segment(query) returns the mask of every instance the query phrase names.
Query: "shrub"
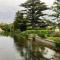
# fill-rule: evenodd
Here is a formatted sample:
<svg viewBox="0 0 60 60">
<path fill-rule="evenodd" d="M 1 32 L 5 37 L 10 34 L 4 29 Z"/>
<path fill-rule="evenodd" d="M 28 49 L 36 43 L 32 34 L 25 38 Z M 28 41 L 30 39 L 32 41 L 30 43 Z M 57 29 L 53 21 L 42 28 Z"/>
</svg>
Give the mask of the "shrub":
<svg viewBox="0 0 60 60">
<path fill-rule="evenodd" d="M 56 47 L 60 48 L 60 38 L 57 38 L 53 41 L 55 41 Z"/>
<path fill-rule="evenodd" d="M 53 35 L 53 37 L 60 37 L 60 32 L 55 32 L 51 35 Z"/>
<path fill-rule="evenodd" d="M 46 38 L 48 33 L 50 32 L 47 30 L 28 30 L 21 32 L 20 30 L 16 30 L 18 31 L 15 31 L 14 37 L 16 42 L 20 45 L 26 45 L 26 43 L 28 39 L 29 34 L 34 34 L 32 35 L 36 34 L 40 37 L 42 38 Z"/>
</svg>

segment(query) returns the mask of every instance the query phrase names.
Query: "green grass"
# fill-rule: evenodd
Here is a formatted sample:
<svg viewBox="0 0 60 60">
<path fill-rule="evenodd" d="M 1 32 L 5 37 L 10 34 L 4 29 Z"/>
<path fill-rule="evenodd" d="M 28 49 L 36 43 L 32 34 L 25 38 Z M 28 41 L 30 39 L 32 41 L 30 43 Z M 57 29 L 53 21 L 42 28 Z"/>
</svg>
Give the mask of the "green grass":
<svg viewBox="0 0 60 60">
<path fill-rule="evenodd" d="M 50 41 L 53 41 L 54 43 L 54 40 L 60 38 L 60 37 L 54 37 L 50 36 L 52 37 L 48 37 L 46 38 Z"/>
<path fill-rule="evenodd" d="M 27 39 L 30 33 L 31 34 L 36 34 L 40 37 L 46 39 L 48 39 L 50 41 L 55 42 L 57 46 L 60 46 L 60 37 L 54 37 L 51 35 L 52 31 L 50 30 L 27 30 L 22 32 L 18 30 L 16 31 L 15 32 L 15 38 L 18 43 L 22 45 L 26 45 L 26 41 L 29 39 Z"/>
</svg>

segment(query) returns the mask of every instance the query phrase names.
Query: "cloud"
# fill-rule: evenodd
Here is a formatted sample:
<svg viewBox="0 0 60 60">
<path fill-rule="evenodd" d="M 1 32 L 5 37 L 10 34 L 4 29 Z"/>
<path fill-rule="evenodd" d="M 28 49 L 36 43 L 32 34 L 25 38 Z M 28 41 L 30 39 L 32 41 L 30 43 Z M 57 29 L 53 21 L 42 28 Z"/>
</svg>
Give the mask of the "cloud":
<svg viewBox="0 0 60 60">
<path fill-rule="evenodd" d="M 40 1 L 47 3 L 45 4 L 49 6 L 49 7 L 53 5 L 53 2 L 56 0 L 42 0 Z"/>
<path fill-rule="evenodd" d="M 10 20 L 14 20 L 16 9 L 17 11 L 17 5 L 16 0 L 0 0 L 0 21 L 3 22 L 8 22 Z"/>
<path fill-rule="evenodd" d="M 16 11 L 20 9 L 20 10 L 24 8 L 19 7 L 20 4 L 25 2 L 27 0 L 0 0 L 0 21 L 5 22 L 14 21 L 14 19 Z M 51 2 L 55 0 L 41 0 L 45 2 L 46 2 L 47 5 L 51 5 L 53 3 Z M 50 2 L 52 3 L 49 3 Z"/>
</svg>

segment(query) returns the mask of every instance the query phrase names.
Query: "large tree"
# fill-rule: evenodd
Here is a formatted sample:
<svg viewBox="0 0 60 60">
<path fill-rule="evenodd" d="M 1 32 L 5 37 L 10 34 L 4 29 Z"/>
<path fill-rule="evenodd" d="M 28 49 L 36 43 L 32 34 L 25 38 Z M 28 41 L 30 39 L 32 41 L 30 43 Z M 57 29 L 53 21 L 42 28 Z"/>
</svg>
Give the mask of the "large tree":
<svg viewBox="0 0 60 60">
<path fill-rule="evenodd" d="M 29 21 L 31 24 L 32 28 L 35 28 L 37 26 L 35 25 L 40 25 L 39 21 L 40 23 L 41 21 L 40 17 L 45 15 L 43 13 L 42 11 L 46 10 L 47 8 L 45 4 L 39 0 L 28 0 L 24 3 L 20 5 L 24 7 L 25 7 L 27 12 L 27 16 Z"/>
<path fill-rule="evenodd" d="M 14 23 L 14 28 L 16 29 L 25 30 L 26 28 L 26 23 L 27 21 L 25 17 L 24 19 L 24 13 L 22 11 L 18 11 L 17 13 L 16 11 L 16 15 Z"/>
<path fill-rule="evenodd" d="M 52 11 L 53 13 L 49 16 L 51 16 L 53 21 L 56 23 L 55 28 L 56 28 L 55 31 L 58 32 L 59 31 L 60 21 L 60 1 L 59 0 L 55 0 L 55 1 L 52 7 Z M 53 26 L 54 26 L 54 25 L 53 24 Z"/>
<path fill-rule="evenodd" d="M 60 22 L 60 1 L 58 0 L 56 0 L 54 3 L 53 8 L 54 9 L 52 9 L 54 13 L 53 12 L 52 17 L 54 17 L 53 20 L 56 20 L 57 26 Z"/>
<path fill-rule="evenodd" d="M 16 15 L 14 23 L 14 28 L 17 29 L 19 28 L 19 24 L 22 22 L 23 16 L 20 12 L 19 10 L 17 13 L 16 11 Z"/>
</svg>

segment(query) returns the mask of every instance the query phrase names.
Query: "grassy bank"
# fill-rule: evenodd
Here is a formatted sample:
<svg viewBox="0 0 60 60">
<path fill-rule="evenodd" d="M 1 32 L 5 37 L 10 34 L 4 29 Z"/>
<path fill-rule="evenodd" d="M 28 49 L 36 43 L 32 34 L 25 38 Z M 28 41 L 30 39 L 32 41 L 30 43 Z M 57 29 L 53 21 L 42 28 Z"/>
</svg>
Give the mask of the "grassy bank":
<svg viewBox="0 0 60 60">
<path fill-rule="evenodd" d="M 28 30 L 21 32 L 20 30 L 16 30 L 14 34 L 15 41 L 17 41 L 17 43 L 22 45 L 26 45 L 26 43 L 28 39 L 29 34 L 34 34 L 32 35 L 36 34 L 43 39 L 47 39 L 48 41 L 55 42 L 57 47 L 60 46 L 60 37 L 56 37 L 58 36 L 54 37 L 53 33 L 55 33 L 51 30 Z"/>
</svg>

